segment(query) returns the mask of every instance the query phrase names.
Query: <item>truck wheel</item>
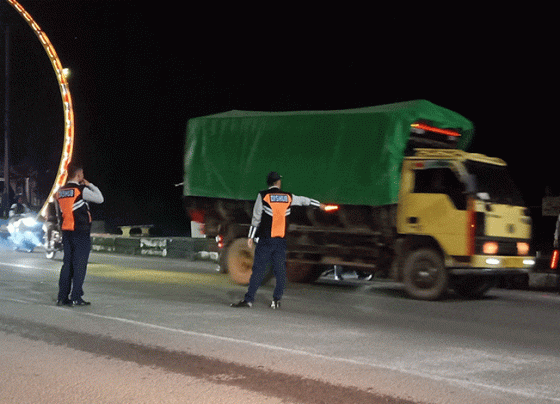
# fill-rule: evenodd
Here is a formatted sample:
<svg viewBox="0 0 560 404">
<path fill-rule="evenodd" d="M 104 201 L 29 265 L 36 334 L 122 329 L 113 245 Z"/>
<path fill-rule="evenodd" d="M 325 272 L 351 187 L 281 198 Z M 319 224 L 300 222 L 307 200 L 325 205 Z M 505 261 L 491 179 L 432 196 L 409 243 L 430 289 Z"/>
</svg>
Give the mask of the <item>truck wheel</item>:
<svg viewBox="0 0 560 404">
<path fill-rule="evenodd" d="M 225 263 L 225 269 L 229 274 L 232 280 L 237 284 L 246 285 L 248 284 L 252 273 L 252 268 L 255 248 L 250 249 L 247 243 L 247 238 L 238 238 L 231 243 L 228 247 L 222 262 Z"/>
<path fill-rule="evenodd" d="M 296 283 L 311 283 L 315 281 L 319 278 L 323 271 L 321 266 L 317 265 L 300 263 L 294 262 L 286 262 L 286 273 L 288 281 Z"/>
<path fill-rule="evenodd" d="M 220 273 L 229 273 L 232 280 L 236 283 L 244 285 L 250 284 L 249 283 L 252 272 L 252 268 L 254 256 L 254 248 L 251 252 L 248 246 L 246 238 L 240 238 L 231 243 L 229 247 L 224 248 L 219 257 L 220 269 Z M 274 276 L 272 266 L 269 264 L 261 285 L 267 284 Z M 230 251 L 233 251 L 232 255 L 230 257 Z M 235 268 L 230 269 L 231 265 Z M 239 243 L 235 245 L 235 247 L 233 243 Z"/>
<path fill-rule="evenodd" d="M 414 298 L 424 300 L 436 300 L 442 297 L 447 290 L 448 286 L 448 274 L 445 268 L 441 255 L 432 249 L 426 248 L 422 248 L 411 253 L 405 260 L 403 271 L 404 286 L 407 293 Z"/>
<path fill-rule="evenodd" d="M 468 298 L 480 298 L 489 290 L 497 284 L 497 277 L 493 276 L 464 275 L 466 276 L 460 276 L 452 278 L 452 284 L 451 286 L 458 295 Z"/>
</svg>

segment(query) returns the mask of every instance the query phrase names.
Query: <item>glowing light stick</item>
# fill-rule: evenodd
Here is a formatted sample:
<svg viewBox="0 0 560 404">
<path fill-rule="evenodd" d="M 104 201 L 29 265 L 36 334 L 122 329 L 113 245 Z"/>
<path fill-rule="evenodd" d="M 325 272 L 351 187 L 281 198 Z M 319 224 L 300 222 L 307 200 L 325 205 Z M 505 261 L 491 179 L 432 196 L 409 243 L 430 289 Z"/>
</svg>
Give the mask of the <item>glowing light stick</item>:
<svg viewBox="0 0 560 404">
<path fill-rule="evenodd" d="M 340 206 L 336 205 L 328 204 L 330 205 L 325 205 L 324 210 L 324 211 L 328 212 L 332 212 L 338 210 Z"/>
</svg>

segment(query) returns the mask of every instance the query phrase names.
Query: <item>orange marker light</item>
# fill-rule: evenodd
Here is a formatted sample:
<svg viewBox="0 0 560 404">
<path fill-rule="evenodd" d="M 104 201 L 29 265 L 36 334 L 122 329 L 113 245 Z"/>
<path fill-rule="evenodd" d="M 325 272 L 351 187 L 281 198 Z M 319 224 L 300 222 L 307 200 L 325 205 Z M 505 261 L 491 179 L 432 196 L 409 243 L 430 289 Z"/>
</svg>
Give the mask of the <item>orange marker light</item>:
<svg viewBox="0 0 560 404">
<path fill-rule="evenodd" d="M 461 134 L 455 131 L 447 129 L 443 129 L 431 126 L 421 123 L 416 123 L 411 125 L 411 127 L 419 129 L 425 130 L 436 133 L 443 134 L 449 136 L 459 137 L 462 135 Z"/>
<path fill-rule="evenodd" d="M 553 252 L 551 259 L 550 268 L 552 269 L 556 269 L 558 265 L 558 262 L 560 257 L 560 253 L 558 249 L 555 249 Z"/>
</svg>

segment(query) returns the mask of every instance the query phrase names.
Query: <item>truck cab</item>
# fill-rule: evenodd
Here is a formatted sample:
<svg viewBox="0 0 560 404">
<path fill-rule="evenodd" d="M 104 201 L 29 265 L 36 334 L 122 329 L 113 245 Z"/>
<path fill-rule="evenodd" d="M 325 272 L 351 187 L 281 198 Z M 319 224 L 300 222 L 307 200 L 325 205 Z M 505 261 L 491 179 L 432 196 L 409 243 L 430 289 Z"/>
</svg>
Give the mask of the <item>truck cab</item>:
<svg viewBox="0 0 560 404">
<path fill-rule="evenodd" d="M 401 265 L 393 276 L 403 281 L 408 293 L 418 298 L 433 299 L 440 297 L 449 286 L 461 295 L 471 297 L 479 297 L 496 283 L 496 275 L 528 272 L 535 262 L 535 258 L 530 255 L 531 220 L 520 195 L 508 174 L 506 164 L 503 160 L 454 149 L 434 149 L 420 148 L 403 161 L 399 202 L 397 208 L 397 232 L 402 241 L 399 254 Z"/>
</svg>

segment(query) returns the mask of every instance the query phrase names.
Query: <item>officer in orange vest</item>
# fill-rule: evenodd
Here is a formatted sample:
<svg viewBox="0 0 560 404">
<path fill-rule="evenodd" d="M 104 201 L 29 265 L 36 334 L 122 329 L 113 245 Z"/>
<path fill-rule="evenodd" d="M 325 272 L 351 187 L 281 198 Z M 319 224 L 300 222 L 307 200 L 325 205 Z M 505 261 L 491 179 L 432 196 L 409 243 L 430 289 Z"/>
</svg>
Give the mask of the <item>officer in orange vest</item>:
<svg viewBox="0 0 560 404">
<path fill-rule="evenodd" d="M 258 236 L 258 242 L 256 247 L 249 287 L 244 299 L 237 303 L 231 305 L 231 307 L 251 307 L 254 301 L 257 290 L 262 282 L 266 271 L 266 265 L 272 261 L 274 274 L 276 278 L 276 284 L 270 308 L 276 309 L 280 307 L 280 302 L 285 288 L 286 278 L 286 269 L 285 265 L 286 253 L 286 243 L 285 239 L 286 227 L 286 219 L 290 212 L 291 206 L 314 206 L 325 210 L 325 205 L 316 200 L 301 196 L 297 196 L 281 190 L 281 176 L 276 172 L 270 172 L 267 177 L 268 189 L 259 192 L 253 210 L 253 215 L 248 237 L 248 244 L 251 249 L 255 240 Z"/>
<path fill-rule="evenodd" d="M 85 179 L 83 169 L 72 164 L 68 168 L 68 179 L 66 184 L 57 190 L 56 197 L 60 214 L 59 221 L 61 225 L 64 253 L 63 264 L 60 275 L 57 305 L 81 306 L 91 304 L 83 299 L 83 287 L 91 245 L 90 231 L 91 227 L 91 217 L 88 202 L 101 204 L 104 200 L 101 190 Z"/>
</svg>

